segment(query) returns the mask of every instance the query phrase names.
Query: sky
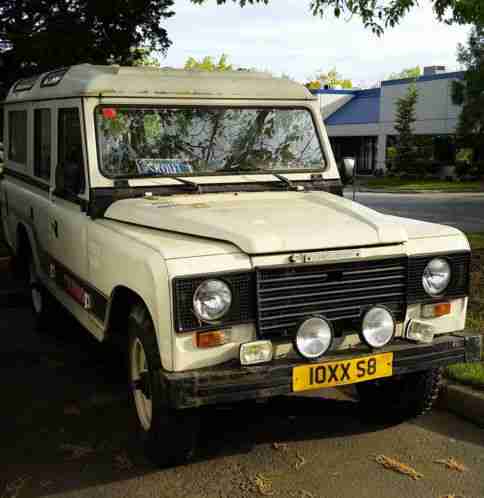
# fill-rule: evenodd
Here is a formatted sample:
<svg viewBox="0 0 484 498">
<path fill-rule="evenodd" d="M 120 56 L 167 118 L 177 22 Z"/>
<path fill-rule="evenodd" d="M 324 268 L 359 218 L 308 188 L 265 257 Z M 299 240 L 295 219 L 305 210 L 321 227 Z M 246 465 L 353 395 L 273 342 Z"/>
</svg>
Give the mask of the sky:
<svg viewBox="0 0 484 498">
<path fill-rule="evenodd" d="M 371 86 L 386 78 L 392 73 L 408 67 L 434 65 L 445 65 L 450 71 L 459 69 L 456 57 L 458 43 L 465 43 L 470 28 L 466 26 L 448 26 L 437 21 L 428 0 L 421 0 L 419 7 L 414 8 L 397 27 L 388 29 L 383 36 L 379 38 L 363 26 L 359 18 L 337 19 L 329 12 L 324 18 L 313 17 L 309 9 L 309 0 L 270 0 L 269 5 L 259 4 L 242 8 L 228 0 L 227 5 L 217 6 L 215 0 L 209 0 L 201 6 L 192 4 L 189 0 L 176 0 L 174 7 L 175 15 L 163 23 L 173 43 L 166 56 L 160 60 L 162 66 L 181 67 L 189 56 L 200 59 L 208 55 L 218 58 L 223 52 L 229 56 L 229 62 L 236 66 L 268 70 L 277 75 L 286 74 L 301 82 L 306 82 L 319 70 L 325 72 L 335 67 L 342 76 L 352 79 L 354 84 L 363 87 Z"/>
</svg>

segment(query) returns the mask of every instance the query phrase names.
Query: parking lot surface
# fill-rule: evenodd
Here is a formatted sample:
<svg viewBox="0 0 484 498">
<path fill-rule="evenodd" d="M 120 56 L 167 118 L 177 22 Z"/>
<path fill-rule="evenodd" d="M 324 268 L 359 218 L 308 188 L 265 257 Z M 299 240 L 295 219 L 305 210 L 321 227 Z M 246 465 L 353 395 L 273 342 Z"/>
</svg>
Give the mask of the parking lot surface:
<svg viewBox="0 0 484 498">
<path fill-rule="evenodd" d="M 204 411 L 200 454 L 194 462 L 177 468 L 158 470 L 147 460 L 137 435 L 127 393 L 122 357 L 114 351 L 90 339 L 73 320 L 60 311 L 52 331 L 37 333 L 27 306 L 17 302 L 15 306 L 0 309 L 0 373 L 2 380 L 0 467 L 0 498 L 55 497 L 184 497 L 237 497 L 270 496 L 307 498 L 326 497 L 441 497 L 451 495 L 480 498 L 484 495 L 484 430 L 444 412 L 437 411 L 417 421 L 395 426 L 377 426 L 359 419 L 358 405 L 352 398 L 335 391 L 322 391 L 309 396 L 289 396 L 264 404 L 253 403 Z M 384 468 L 374 460 L 379 455 L 385 455 L 410 466 L 423 476 L 417 480 Z M 435 462 L 452 457 L 465 466 L 467 471 L 460 472 Z M 379 409 L 386 410 L 383 400 Z"/>
<path fill-rule="evenodd" d="M 356 197 L 357 202 L 381 212 L 397 216 L 412 218 L 435 223 L 447 224 L 468 232 L 484 232 L 484 194 L 453 194 L 425 193 L 415 194 L 373 193 L 363 193 L 357 192 Z M 345 197 L 351 198 L 352 194 L 349 188 L 345 192 Z"/>
</svg>

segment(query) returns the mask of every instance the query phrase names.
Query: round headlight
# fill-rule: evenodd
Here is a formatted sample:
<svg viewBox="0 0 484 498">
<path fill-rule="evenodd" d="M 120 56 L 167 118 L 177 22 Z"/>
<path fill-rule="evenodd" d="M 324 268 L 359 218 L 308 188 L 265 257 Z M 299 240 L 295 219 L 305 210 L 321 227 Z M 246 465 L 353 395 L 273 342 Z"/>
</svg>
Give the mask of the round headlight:
<svg viewBox="0 0 484 498">
<path fill-rule="evenodd" d="M 395 329 L 395 321 L 390 311 L 382 307 L 372 307 L 364 316 L 362 326 L 362 335 L 365 342 L 370 346 L 374 348 L 383 347 L 391 341 L 394 335 Z"/>
<path fill-rule="evenodd" d="M 199 319 L 207 322 L 211 322 L 219 320 L 229 311 L 232 301 L 232 293 L 228 285 L 224 282 L 220 280 L 210 279 L 201 283 L 196 290 L 193 297 L 193 306 L 195 313 Z"/>
<path fill-rule="evenodd" d="M 430 261 L 425 268 L 423 273 L 422 282 L 424 288 L 427 293 L 432 296 L 437 296 L 443 293 L 449 285 L 451 278 L 451 271 L 449 263 L 445 259 L 439 258 L 435 258 Z"/>
<path fill-rule="evenodd" d="M 308 359 L 315 359 L 321 356 L 330 348 L 333 338 L 333 333 L 331 325 L 328 321 L 318 317 L 313 317 L 304 321 L 300 326 L 297 332 L 295 342 L 296 349 L 302 356 Z"/>
</svg>

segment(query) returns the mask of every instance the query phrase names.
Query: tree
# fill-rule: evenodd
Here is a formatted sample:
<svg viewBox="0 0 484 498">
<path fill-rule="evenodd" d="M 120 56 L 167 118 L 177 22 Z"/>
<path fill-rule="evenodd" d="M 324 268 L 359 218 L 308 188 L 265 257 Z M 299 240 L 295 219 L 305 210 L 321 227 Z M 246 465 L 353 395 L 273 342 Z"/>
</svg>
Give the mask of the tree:
<svg viewBox="0 0 484 498">
<path fill-rule="evenodd" d="M 313 15 L 321 16 L 329 11 L 333 12 L 336 17 L 349 17 L 353 15 L 360 17 L 364 25 L 378 35 L 382 34 L 385 28 L 396 26 L 408 12 L 419 4 L 418 0 L 389 0 L 378 2 L 374 0 L 311 0 L 310 9 Z M 439 21 L 448 23 L 484 25 L 484 2 L 480 0 L 431 0 L 436 17 Z M 248 4 L 254 4 L 259 3 L 268 4 L 270 0 L 232 0 L 243 7 Z M 202 4 L 208 0 L 192 0 L 193 3 Z M 228 0 L 217 0 L 217 4 L 225 4 Z"/>
<path fill-rule="evenodd" d="M 457 129 L 457 133 L 462 143 L 473 148 L 475 152 L 475 160 L 480 161 L 484 160 L 484 26 L 476 26 L 470 33 L 467 46 L 458 45 L 458 59 L 467 69 L 463 82 L 458 81 L 454 82 L 452 95 L 454 103 L 462 106 Z"/>
<path fill-rule="evenodd" d="M 133 65 L 137 66 L 156 67 L 160 67 L 160 63 L 159 60 L 152 56 L 152 52 L 149 49 L 143 48 L 139 49 L 136 49 L 139 54 L 136 59 L 133 63 Z"/>
<path fill-rule="evenodd" d="M 340 86 L 347 89 L 352 88 L 352 81 L 349 79 L 345 79 L 337 72 L 336 67 L 327 72 L 329 73 L 318 72 L 313 79 L 306 84 L 308 89 L 318 89 L 322 88 L 326 86 L 330 88 L 334 88 Z"/>
<path fill-rule="evenodd" d="M 143 59 L 147 51 L 160 50 L 163 54 L 171 44 L 166 31 L 159 23 L 174 14 L 169 10 L 175 0 L 111 0 L 107 1 L 91 0 L 2 0 L 0 7 L 0 46 L 4 46 L 1 76 L 7 86 L 18 78 L 81 62 L 87 62 L 100 64 L 115 63 L 125 65 L 131 65 Z"/>
<path fill-rule="evenodd" d="M 407 68 L 402 70 L 402 71 L 395 73 L 391 73 L 388 78 L 389 80 L 400 79 L 416 79 L 421 76 L 422 72 L 421 67 L 419 66 L 415 66 L 417 67 Z"/>
<path fill-rule="evenodd" d="M 219 62 L 214 62 L 212 56 L 207 56 L 202 59 L 197 61 L 196 59 L 192 57 L 188 58 L 185 64 L 184 68 L 188 70 L 218 71 L 223 71 L 232 70 L 233 68 L 231 64 L 228 64 L 228 57 L 226 54 L 222 54 L 218 61 Z"/>
<path fill-rule="evenodd" d="M 418 93 L 415 85 L 411 85 L 405 95 L 396 101 L 397 108 L 396 112 L 395 129 L 397 133 L 395 151 L 395 156 L 393 166 L 397 172 L 412 174 L 416 174 L 416 164 L 417 156 L 415 140 L 413 132 L 413 125 L 416 120 L 416 106 L 418 99 Z"/>
</svg>

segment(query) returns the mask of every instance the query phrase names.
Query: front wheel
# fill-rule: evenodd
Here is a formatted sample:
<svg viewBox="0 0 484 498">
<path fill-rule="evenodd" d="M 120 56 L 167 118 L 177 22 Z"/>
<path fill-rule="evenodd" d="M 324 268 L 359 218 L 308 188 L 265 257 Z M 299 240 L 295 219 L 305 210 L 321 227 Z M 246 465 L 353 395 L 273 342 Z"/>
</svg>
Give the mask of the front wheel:
<svg viewBox="0 0 484 498">
<path fill-rule="evenodd" d="M 142 305 L 135 305 L 129 316 L 129 343 L 128 347 L 129 377 L 132 393 L 132 398 L 139 427 L 147 448 L 148 455 L 159 466 L 165 466 L 176 465 L 187 461 L 195 455 L 199 424 L 199 416 L 190 410 L 174 410 L 169 407 L 166 391 L 162 383 L 160 356 L 153 325 L 147 309 Z"/>
<path fill-rule="evenodd" d="M 53 298 L 41 282 L 37 274 L 33 257 L 32 255 L 28 261 L 28 282 L 31 298 L 31 305 L 35 320 L 35 328 L 39 331 L 46 331 L 54 322 L 55 302 Z"/>
<path fill-rule="evenodd" d="M 417 417 L 430 411 L 438 397 L 442 382 L 442 369 L 437 368 L 384 379 L 380 379 L 356 384 L 356 388 L 360 401 L 365 416 L 377 422 L 387 421 L 396 422 Z"/>
</svg>

